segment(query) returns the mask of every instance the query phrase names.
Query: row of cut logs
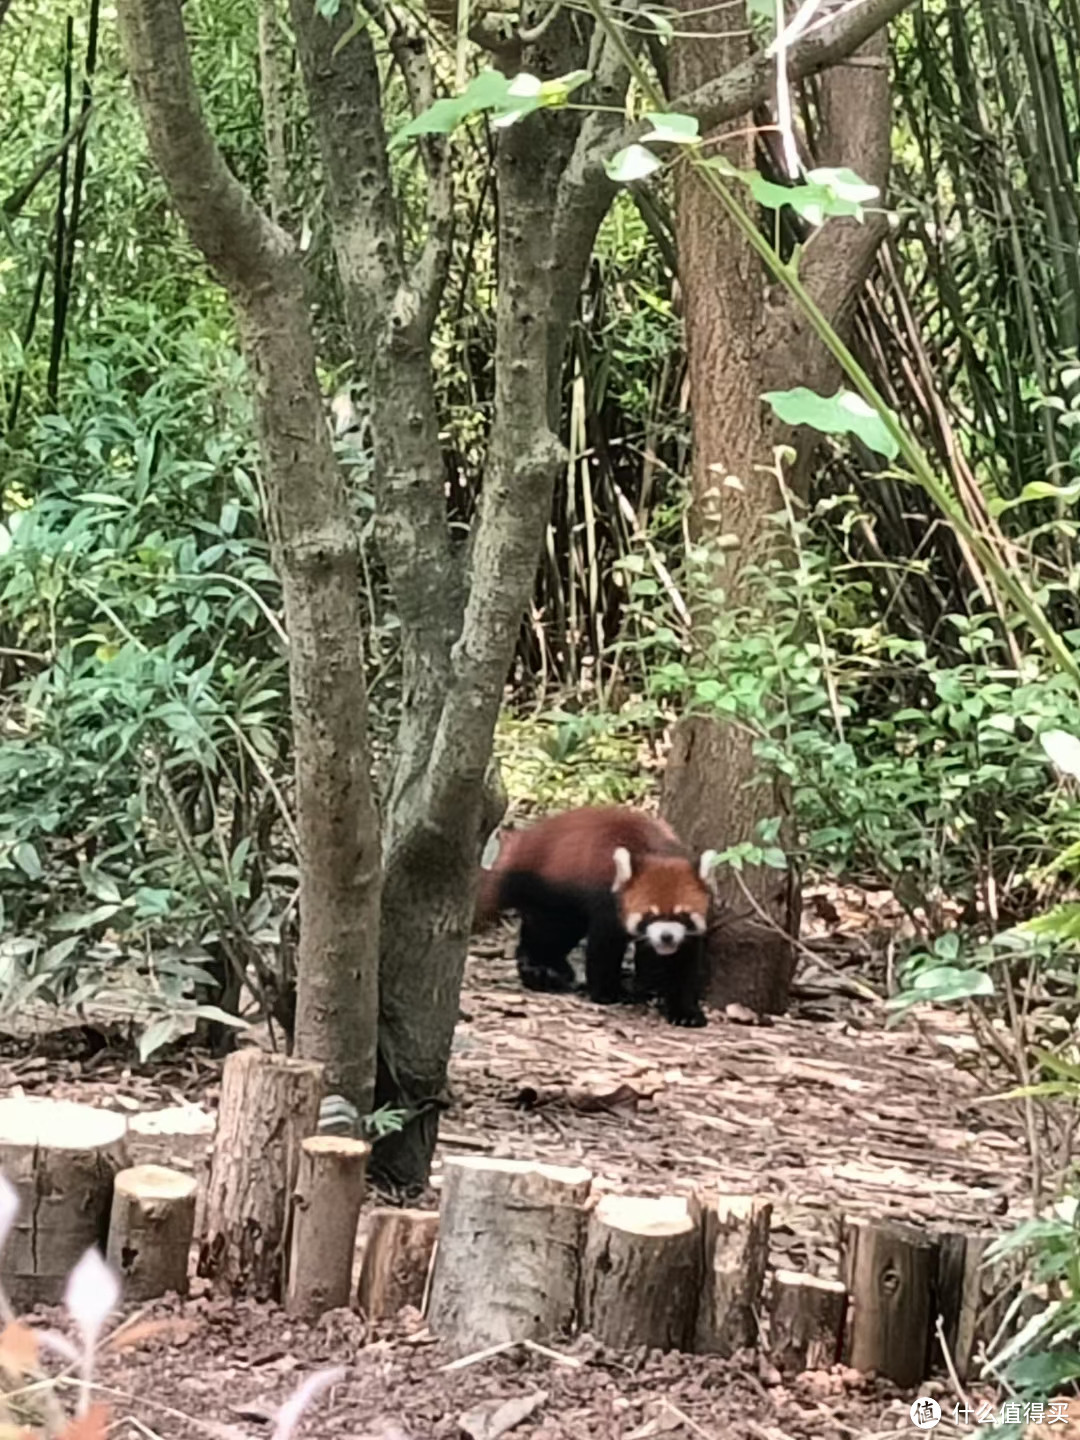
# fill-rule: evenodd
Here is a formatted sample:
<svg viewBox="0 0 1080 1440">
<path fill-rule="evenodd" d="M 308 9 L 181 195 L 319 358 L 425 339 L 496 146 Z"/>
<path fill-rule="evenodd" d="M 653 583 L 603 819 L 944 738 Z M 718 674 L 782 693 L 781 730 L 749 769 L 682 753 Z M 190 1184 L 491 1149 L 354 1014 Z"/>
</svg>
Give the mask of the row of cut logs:
<svg viewBox="0 0 1080 1440">
<path fill-rule="evenodd" d="M 767 1308 L 762 1294 L 769 1261 L 771 1205 L 761 1199 L 707 1194 L 651 1198 L 595 1193 L 591 1171 L 475 1156 L 452 1157 L 445 1162 L 441 1212 L 377 1209 L 367 1216 L 367 1242 L 354 1291 L 354 1260 L 369 1148 L 360 1141 L 314 1135 L 322 1089 L 322 1067 L 248 1049 L 228 1057 L 194 1267 L 224 1293 L 283 1301 L 293 1314 L 311 1317 L 354 1301 L 370 1319 L 383 1319 L 408 1306 L 426 1310 L 430 1328 L 459 1353 L 582 1329 L 616 1350 L 644 1347 L 727 1354 L 759 1343 L 766 1312 L 772 1361 L 785 1372 L 831 1365 L 842 1357 L 857 1370 L 876 1371 L 903 1386 L 917 1385 L 937 1361 L 932 1338 L 937 1331 L 961 1380 L 980 1336 L 997 1317 L 985 1311 L 979 1264 L 987 1237 L 930 1233 L 894 1224 L 851 1220 L 844 1228 L 842 1279 L 775 1270 Z M 69 1271 L 89 1244 L 99 1244 L 120 1274 L 129 1301 L 186 1290 L 196 1214 L 195 1178 L 158 1165 L 127 1166 L 125 1116 L 63 1101 L 0 1099 L 0 1168 L 20 1194 L 20 1216 L 0 1260 L 0 1280 L 18 1308 L 59 1301 Z"/>
</svg>

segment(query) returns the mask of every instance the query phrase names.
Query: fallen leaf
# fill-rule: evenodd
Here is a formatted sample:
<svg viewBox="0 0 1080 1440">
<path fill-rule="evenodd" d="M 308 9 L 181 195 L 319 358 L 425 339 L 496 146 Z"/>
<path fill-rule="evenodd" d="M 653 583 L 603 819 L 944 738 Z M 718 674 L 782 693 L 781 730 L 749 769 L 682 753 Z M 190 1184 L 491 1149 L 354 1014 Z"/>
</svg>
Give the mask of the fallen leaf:
<svg viewBox="0 0 1080 1440">
<path fill-rule="evenodd" d="M 177 1316 L 162 1319 L 143 1321 L 119 1328 L 109 1337 L 102 1348 L 114 1352 L 135 1347 L 153 1339 L 167 1339 L 177 1343 L 186 1342 L 203 1324 L 198 1318 Z"/>
<path fill-rule="evenodd" d="M 546 1391 L 538 1391 L 529 1395 L 514 1397 L 505 1401 L 487 1401 L 462 1414 L 458 1420 L 459 1430 L 471 1440 L 496 1440 L 524 1421 L 546 1402 L 548 1395 Z"/>
<path fill-rule="evenodd" d="M 85 1415 L 74 1417 L 60 1433 L 58 1440 L 104 1440 L 108 1432 L 110 1420 L 110 1408 L 102 1402 L 94 1402 Z"/>
<path fill-rule="evenodd" d="M 10 1375 L 20 1376 L 35 1368 L 38 1357 L 38 1339 L 33 1330 L 17 1321 L 11 1321 L 0 1333 L 0 1367 Z"/>
</svg>

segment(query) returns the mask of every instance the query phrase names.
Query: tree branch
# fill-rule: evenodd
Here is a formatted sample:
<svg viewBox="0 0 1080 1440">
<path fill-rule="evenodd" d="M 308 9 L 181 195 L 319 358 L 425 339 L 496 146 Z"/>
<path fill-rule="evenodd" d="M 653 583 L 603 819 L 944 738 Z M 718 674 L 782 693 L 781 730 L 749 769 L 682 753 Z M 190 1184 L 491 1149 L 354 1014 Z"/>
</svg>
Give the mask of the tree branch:
<svg viewBox="0 0 1080 1440">
<path fill-rule="evenodd" d="M 82 133 L 86 127 L 93 112 L 91 105 L 82 110 L 76 120 L 57 144 L 44 154 L 24 183 L 6 198 L 1 208 L 6 217 L 10 219 L 18 215 L 37 187 Z M 0 21 L 3 15 L 2 0 L 0 0 Z"/>
<path fill-rule="evenodd" d="M 787 73 L 791 81 L 806 78 L 844 60 L 911 4 L 913 0 L 852 0 L 840 12 L 792 46 L 787 55 Z M 759 51 L 724 74 L 688 93 L 671 99 L 669 111 L 697 117 L 703 135 L 721 124 L 749 114 L 754 106 L 768 99 L 775 81 L 775 60 Z M 640 123 L 627 128 L 598 147 L 591 156 L 593 172 L 602 168 L 602 161 L 641 137 L 647 127 Z"/>
<path fill-rule="evenodd" d="M 118 6 L 132 84 L 143 113 L 155 117 L 148 129 L 150 148 L 161 171 L 168 179 L 173 200 L 197 247 L 227 284 L 244 291 L 274 284 L 278 259 L 292 250 L 290 238 L 269 220 L 244 187 L 229 170 L 209 130 L 197 94 L 180 8 L 176 0 L 121 0 Z"/>
<path fill-rule="evenodd" d="M 428 180 L 426 212 L 427 232 L 423 247 L 409 277 L 409 284 L 418 297 L 418 325 L 429 339 L 433 331 L 450 266 L 454 228 L 454 184 L 448 144 L 443 136 L 422 137 L 420 148 Z M 390 47 L 401 69 L 415 116 L 427 108 L 436 100 L 435 79 L 426 44 L 422 36 L 399 29 L 391 38 Z"/>
</svg>

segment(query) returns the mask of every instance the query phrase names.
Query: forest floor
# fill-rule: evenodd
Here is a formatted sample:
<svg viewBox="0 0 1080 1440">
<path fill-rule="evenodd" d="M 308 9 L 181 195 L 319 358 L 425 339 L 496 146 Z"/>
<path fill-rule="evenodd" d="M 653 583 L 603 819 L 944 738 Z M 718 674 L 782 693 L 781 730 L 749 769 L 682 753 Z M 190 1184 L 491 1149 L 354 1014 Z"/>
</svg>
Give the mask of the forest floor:
<svg viewBox="0 0 1080 1440">
<path fill-rule="evenodd" d="M 451 1076 L 453 1103 L 445 1116 L 429 1204 L 436 1205 L 443 1157 L 470 1152 L 588 1164 L 600 1187 L 652 1194 L 706 1187 L 726 1193 L 756 1193 L 773 1201 L 773 1265 L 836 1275 L 840 1216 L 885 1213 L 950 1230 L 1013 1224 L 1025 1213 L 1026 1155 L 1014 1107 L 981 1101 L 989 1086 L 975 1074 L 980 1054 L 962 1019 L 939 1011 L 885 1030 L 883 1010 L 859 982 L 880 967 L 897 920 L 886 898 L 833 894 L 829 902 L 808 908 L 805 957 L 793 1011 L 772 1025 L 748 1025 L 714 1014 L 704 1031 L 681 1031 L 641 1008 L 593 1008 L 581 999 L 522 994 L 502 935 L 469 961 Z M 312 1368 L 344 1363 L 347 1375 L 313 1408 L 301 1434 L 355 1440 L 494 1440 L 490 1412 L 507 1399 L 535 1405 L 510 1433 L 517 1440 L 728 1440 L 829 1440 L 910 1432 L 909 1396 L 840 1368 L 782 1383 L 764 1358 L 609 1354 L 586 1338 L 559 1348 L 559 1360 L 521 1349 L 445 1372 L 448 1357 L 415 1314 L 372 1336 L 356 1314 L 335 1311 L 316 1326 L 298 1325 L 273 1307 L 211 1299 L 196 1288 L 188 1302 L 161 1302 L 102 1358 L 98 1374 L 116 1421 L 113 1437 L 209 1437 L 214 1440 L 270 1435 L 275 1408 Z M 203 1172 L 218 1090 L 218 1066 L 192 1051 L 141 1067 L 107 1047 L 94 1052 L 83 1030 L 24 1032 L 0 1037 L 0 1093 L 48 1094 L 120 1109 L 130 1116 L 134 1157 Z M 956 1399 L 947 1386 L 926 1384 L 949 1416 Z M 937 1434 L 957 1433 L 944 1419 Z"/>
</svg>

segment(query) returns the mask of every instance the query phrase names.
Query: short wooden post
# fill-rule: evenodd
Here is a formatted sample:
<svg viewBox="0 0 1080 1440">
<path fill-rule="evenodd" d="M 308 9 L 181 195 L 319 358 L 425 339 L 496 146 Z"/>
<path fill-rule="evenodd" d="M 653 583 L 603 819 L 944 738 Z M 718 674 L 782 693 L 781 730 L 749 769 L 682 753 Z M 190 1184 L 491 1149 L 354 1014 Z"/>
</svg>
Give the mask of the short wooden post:
<svg viewBox="0 0 1080 1440">
<path fill-rule="evenodd" d="M 194 1226 L 197 1184 L 194 1178 L 167 1167 L 150 1164 L 125 1169 L 116 1176 L 106 1256 L 123 1280 L 123 1296 L 126 1301 L 143 1302 L 174 1291 L 180 1297 L 187 1294 L 189 1258 Z"/>
<path fill-rule="evenodd" d="M 695 1351 L 729 1356 L 739 1349 L 756 1346 L 759 1334 L 758 1319 L 768 1258 L 772 1206 L 768 1201 L 746 1196 L 701 1195 L 704 1242 L 704 1274 L 696 1321 Z"/>
<path fill-rule="evenodd" d="M 294 1198 L 290 1243 L 290 1262 L 286 1298 L 287 1313 L 310 1319 L 349 1303 L 358 1218 L 363 1199 L 370 1146 L 359 1140 L 319 1134 L 302 1140 Z"/>
<path fill-rule="evenodd" d="M 434 1249 L 438 1236 L 440 1220 L 438 1212 L 386 1207 L 372 1210 L 369 1215 L 369 1227 L 357 1290 L 357 1307 L 371 1323 L 392 1318 L 405 1308 L 422 1309 Z"/>
<path fill-rule="evenodd" d="M 17 1193 L 21 1206 L 0 1259 L 0 1279 L 14 1307 L 23 1311 L 39 1304 L 57 1304 L 62 1299 L 70 1271 L 90 1246 L 106 1247 L 114 1178 L 127 1164 L 126 1119 L 121 1114 L 77 1103 L 34 1097 L 11 1097 L 0 1100 L 0 1169 Z"/>
<path fill-rule="evenodd" d="M 198 1275 L 211 1279 L 217 1290 L 262 1300 L 280 1300 L 284 1289 L 287 1228 L 302 1139 L 316 1133 L 324 1067 L 247 1047 L 227 1057 L 223 1071 L 220 1106 L 205 1207 L 205 1230 L 199 1254 Z"/>
<path fill-rule="evenodd" d="M 862 1372 L 874 1372 L 904 1389 L 919 1385 L 926 1375 L 931 1323 L 931 1304 L 936 1246 L 927 1234 L 907 1225 L 854 1219 L 845 1222 L 843 1271 L 851 1302 L 845 1348 L 847 1364 Z"/>
<path fill-rule="evenodd" d="M 643 1346 L 667 1350 L 687 1350 L 693 1337 L 697 1297 L 701 1281 L 701 1243 L 698 1222 L 684 1197 L 668 1196 L 653 1199 L 614 1194 L 603 1196 L 589 1218 L 582 1269 L 581 1326 L 601 1342 L 617 1350 Z"/>
<path fill-rule="evenodd" d="M 807 1370 L 828 1369 L 839 1361 L 847 1307 L 847 1293 L 843 1284 L 837 1281 L 786 1270 L 777 1270 L 772 1277 L 770 1313 L 770 1356 L 774 1365 L 786 1376 Z"/>
<path fill-rule="evenodd" d="M 584 1205 L 592 1180 L 589 1170 L 475 1156 L 459 1156 L 445 1161 L 439 1245 L 435 1264 L 428 1316 L 430 1328 L 460 1354 L 522 1339 L 544 1339 L 567 1329 L 575 1311 Z"/>
</svg>

